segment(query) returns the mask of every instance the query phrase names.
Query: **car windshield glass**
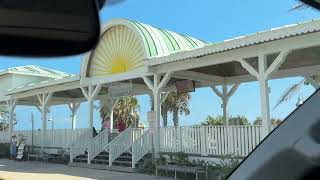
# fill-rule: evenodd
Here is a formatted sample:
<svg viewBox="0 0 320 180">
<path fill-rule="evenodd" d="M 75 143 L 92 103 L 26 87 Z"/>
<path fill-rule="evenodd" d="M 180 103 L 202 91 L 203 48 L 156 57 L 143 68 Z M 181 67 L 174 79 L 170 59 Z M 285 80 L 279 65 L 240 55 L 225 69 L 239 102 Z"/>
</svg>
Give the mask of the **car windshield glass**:
<svg viewBox="0 0 320 180">
<path fill-rule="evenodd" d="M 320 28 L 319 12 L 295 1 L 285 0 L 280 2 L 276 0 L 264 1 L 184 1 L 112 0 L 100 11 L 101 33 L 99 43 L 89 52 L 74 56 L 54 58 L 14 57 L 0 56 L 0 156 L 12 159 L 23 159 L 27 162 L 11 161 L 0 158 L 0 179 L 14 179 L 24 177 L 40 178 L 45 177 L 63 177 L 67 179 L 77 178 L 108 179 L 113 170 L 119 171 L 120 177 L 135 179 L 141 176 L 152 179 L 158 176 L 185 179 L 225 179 L 254 148 L 293 111 L 302 104 L 320 85 L 320 48 L 318 40 Z M 54 7 L 63 13 L 69 5 L 77 1 L 66 0 L 62 5 L 53 0 L 0 0 L 0 7 L 12 10 L 22 9 L 27 12 L 47 12 L 47 6 Z M 31 160 L 38 160 L 55 163 L 43 164 L 44 169 Z M 79 6 L 73 13 L 77 14 L 87 8 Z M 141 172 L 141 174 L 127 174 L 127 172 Z"/>
</svg>

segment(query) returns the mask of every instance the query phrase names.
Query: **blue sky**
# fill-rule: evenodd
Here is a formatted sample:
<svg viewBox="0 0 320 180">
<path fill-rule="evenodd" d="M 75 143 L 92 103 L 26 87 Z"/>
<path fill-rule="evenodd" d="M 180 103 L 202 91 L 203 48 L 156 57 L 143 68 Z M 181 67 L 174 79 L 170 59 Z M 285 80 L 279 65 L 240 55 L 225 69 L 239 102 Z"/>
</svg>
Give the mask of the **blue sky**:
<svg viewBox="0 0 320 180">
<path fill-rule="evenodd" d="M 313 19 L 319 19 L 320 13 L 311 9 L 306 9 L 299 11 L 289 12 L 287 11 L 297 3 L 293 0 L 271 0 L 265 1 L 247 0 L 241 1 L 237 0 L 223 1 L 201 0 L 163 0 L 159 1 L 141 0 L 137 1 L 133 0 L 128 0 L 123 3 L 118 5 L 104 8 L 101 14 L 101 19 L 102 23 L 106 23 L 109 19 L 116 18 L 126 18 L 138 21 L 202 39 L 211 42 L 218 42 L 227 39 L 285 25 Z M 189 125 L 198 123 L 203 120 L 209 115 L 218 115 L 222 113 L 220 105 L 222 101 L 208 88 L 197 89 L 193 95 L 190 103 L 191 115 L 187 117 L 181 116 L 180 125 Z M 235 95 L 230 99 L 229 108 L 230 115 L 245 115 L 252 121 L 260 114 L 259 95 L 258 83 L 247 83 L 241 85 Z M 26 58 L 0 57 L 0 69 L 4 69 L 10 67 L 30 64 L 34 64 L 54 69 L 72 73 L 79 73 L 82 56 L 77 56 L 64 58 L 38 59 Z M 40 128 L 40 115 L 34 107 L 17 107 L 17 114 L 18 122 L 17 129 L 27 129 L 31 127 L 30 122 L 30 114 L 34 111 L 36 118 L 36 128 Z M 270 105 L 272 109 L 282 92 L 290 85 L 302 79 L 300 78 L 287 78 L 289 79 L 274 80 L 270 81 L 271 92 L 270 95 Z M 69 117 L 70 113 L 67 106 L 59 106 L 51 108 L 51 115 L 55 122 L 55 128 L 68 128 L 72 126 Z M 284 118 L 295 108 L 296 98 L 276 109 L 271 111 L 271 117 Z M 149 96 L 139 96 L 140 112 L 143 121 L 146 121 L 146 113 L 149 109 Z M 78 116 L 78 127 L 86 127 L 87 123 L 86 119 L 87 115 L 86 102 L 81 106 Z M 314 90 L 311 86 L 307 86 L 303 88 L 303 97 L 308 97 Z M 96 112 L 94 125 L 99 127 L 99 120 Z"/>
</svg>

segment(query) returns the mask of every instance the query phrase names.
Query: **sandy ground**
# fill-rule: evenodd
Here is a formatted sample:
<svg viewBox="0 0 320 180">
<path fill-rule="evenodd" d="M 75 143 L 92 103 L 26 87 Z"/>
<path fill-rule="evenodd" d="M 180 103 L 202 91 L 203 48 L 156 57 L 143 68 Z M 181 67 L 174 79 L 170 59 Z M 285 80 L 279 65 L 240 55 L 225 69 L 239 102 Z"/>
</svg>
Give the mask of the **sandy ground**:
<svg viewBox="0 0 320 180">
<path fill-rule="evenodd" d="M 64 165 L 46 163 L 38 162 L 21 162 L 13 161 L 5 159 L 0 159 L 0 180 L 52 180 L 50 179 L 59 180 L 71 180 L 86 179 L 117 180 L 172 180 L 169 178 L 157 177 L 134 173 L 125 173 L 112 171 L 102 170 L 98 170 L 82 168 L 71 167 Z"/>
</svg>

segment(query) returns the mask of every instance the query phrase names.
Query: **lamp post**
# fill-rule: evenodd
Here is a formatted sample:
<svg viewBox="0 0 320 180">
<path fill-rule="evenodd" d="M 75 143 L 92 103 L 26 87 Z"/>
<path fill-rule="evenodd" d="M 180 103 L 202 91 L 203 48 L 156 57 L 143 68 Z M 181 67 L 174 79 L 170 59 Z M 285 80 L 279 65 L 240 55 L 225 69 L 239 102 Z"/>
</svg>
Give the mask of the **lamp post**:
<svg viewBox="0 0 320 180">
<path fill-rule="evenodd" d="M 51 116 L 49 116 L 48 121 L 49 122 L 51 122 L 52 132 L 54 129 L 54 122 Z"/>
<path fill-rule="evenodd" d="M 31 113 L 31 122 L 32 126 L 31 141 L 31 150 L 33 153 L 34 148 L 33 150 L 34 142 L 34 115 L 35 114 Z"/>
<path fill-rule="evenodd" d="M 54 142 L 54 122 L 51 116 L 51 114 L 48 119 L 48 122 L 51 122 L 52 130 L 51 129 L 52 143 L 51 143 L 53 146 Z"/>
</svg>

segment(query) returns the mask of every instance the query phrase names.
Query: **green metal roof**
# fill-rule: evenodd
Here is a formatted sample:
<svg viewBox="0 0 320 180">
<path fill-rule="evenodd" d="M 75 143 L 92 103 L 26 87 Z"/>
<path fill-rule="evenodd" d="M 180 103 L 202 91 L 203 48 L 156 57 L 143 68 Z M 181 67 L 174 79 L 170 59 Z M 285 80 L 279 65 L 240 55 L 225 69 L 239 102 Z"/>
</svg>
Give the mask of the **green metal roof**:
<svg viewBox="0 0 320 180">
<path fill-rule="evenodd" d="M 100 40 L 97 46 L 84 62 L 83 70 L 80 72 L 85 72 L 84 76 L 105 76 L 130 71 L 145 66 L 146 59 L 156 59 L 160 57 L 164 57 L 204 47 L 205 46 L 209 45 L 209 43 L 195 38 L 170 31 L 127 19 L 113 19 L 104 26 Z"/>
<path fill-rule="evenodd" d="M 180 34 L 174 32 L 159 28 L 154 27 L 149 25 L 134 21 L 130 20 L 126 20 L 129 21 L 135 27 L 140 34 L 143 40 L 145 46 L 147 50 L 148 56 L 149 58 L 162 56 L 166 56 L 177 52 L 184 51 L 192 49 L 199 48 L 203 47 L 209 44 L 208 42 L 201 40 L 188 36 Z"/>
</svg>

